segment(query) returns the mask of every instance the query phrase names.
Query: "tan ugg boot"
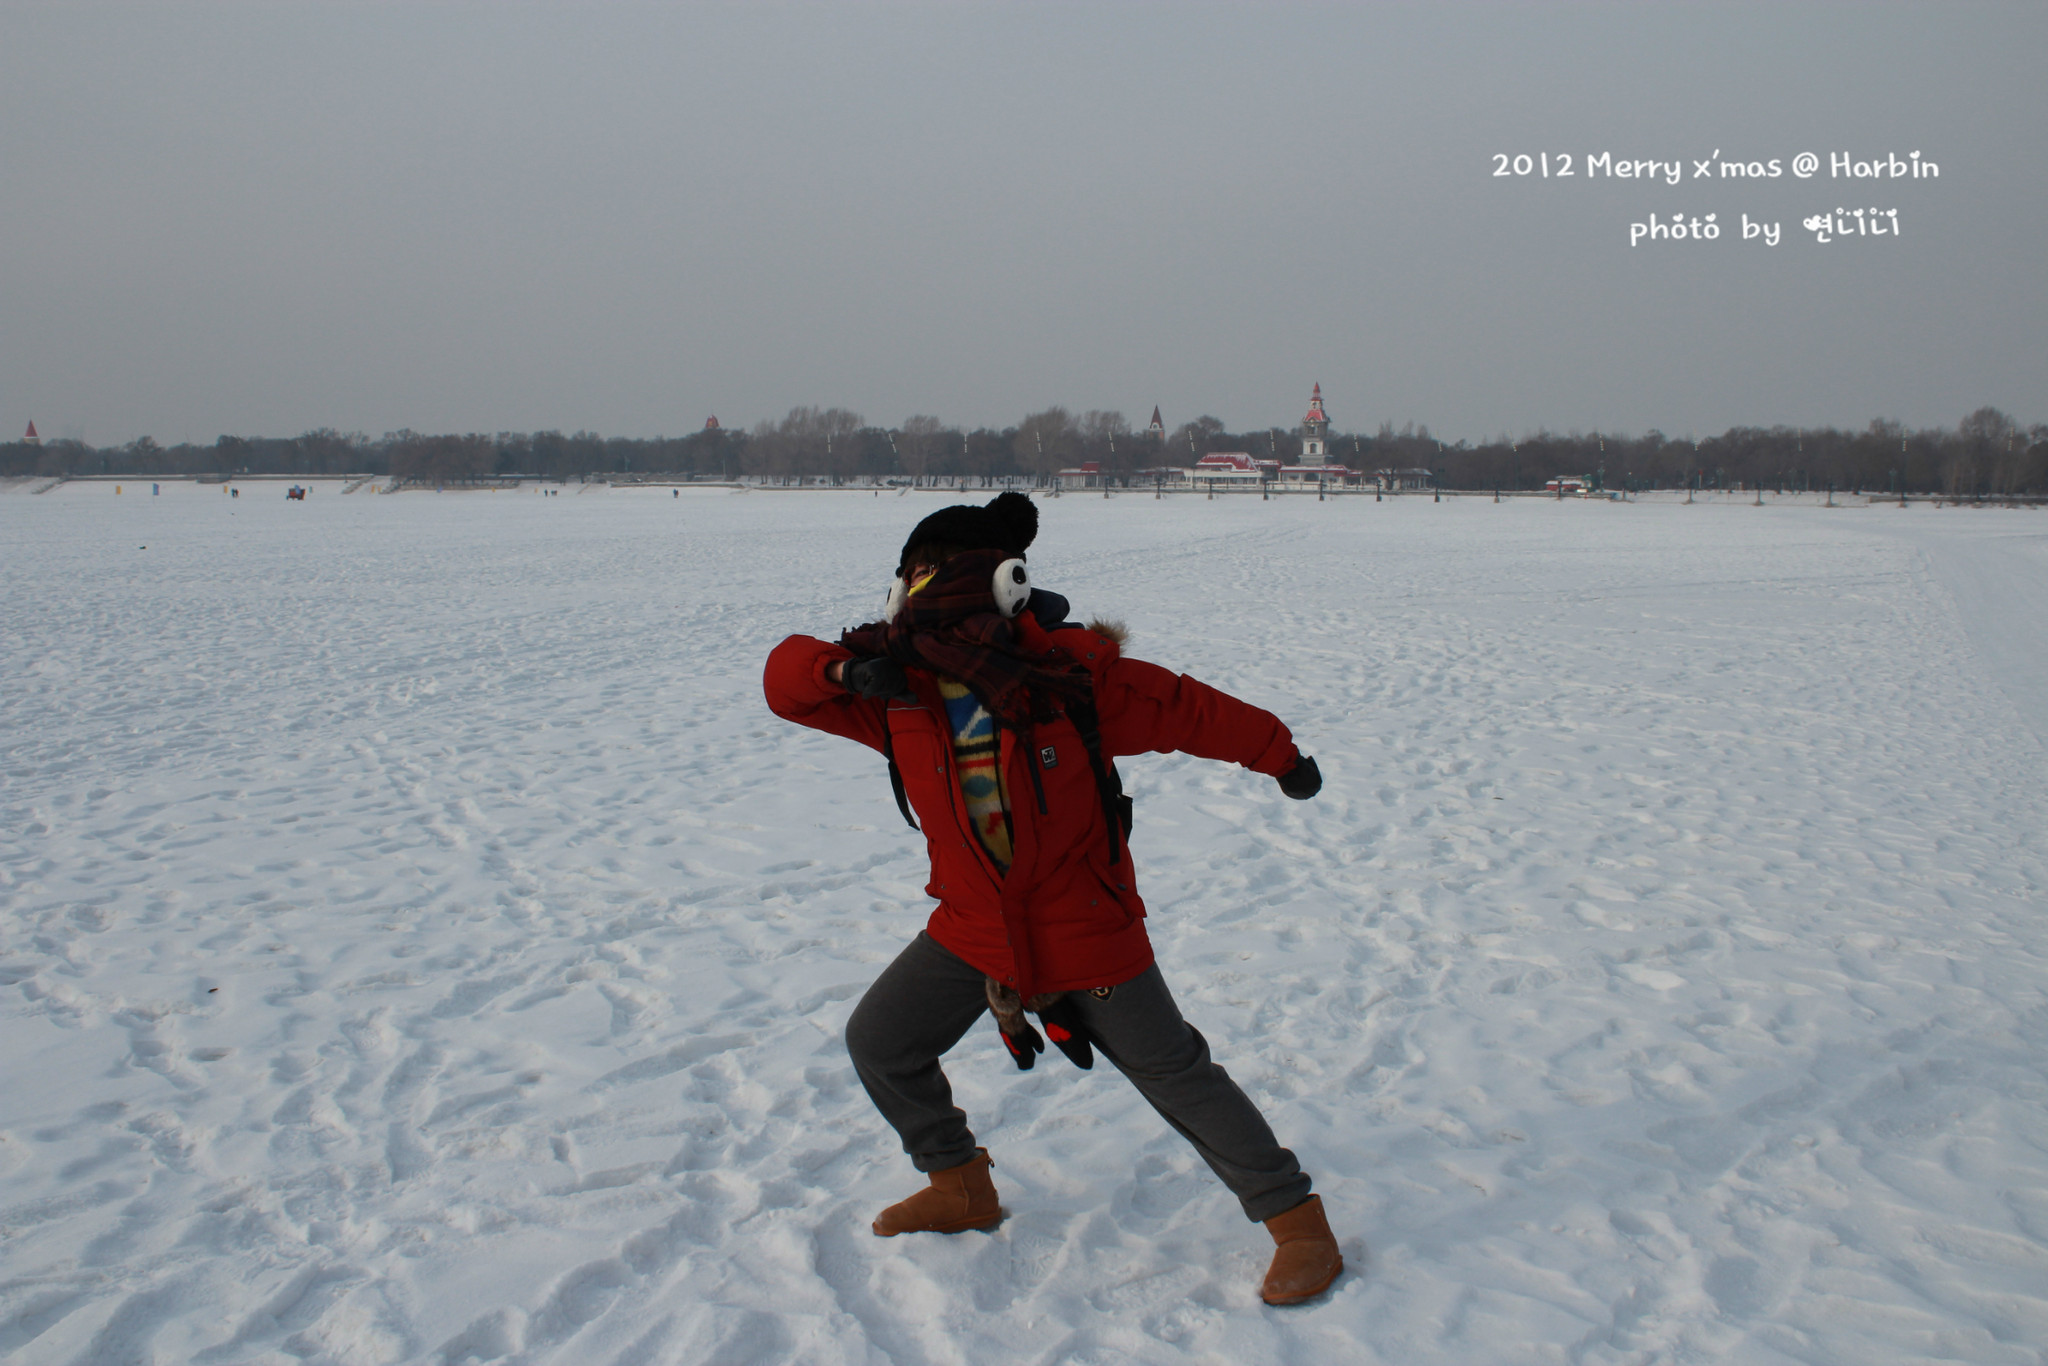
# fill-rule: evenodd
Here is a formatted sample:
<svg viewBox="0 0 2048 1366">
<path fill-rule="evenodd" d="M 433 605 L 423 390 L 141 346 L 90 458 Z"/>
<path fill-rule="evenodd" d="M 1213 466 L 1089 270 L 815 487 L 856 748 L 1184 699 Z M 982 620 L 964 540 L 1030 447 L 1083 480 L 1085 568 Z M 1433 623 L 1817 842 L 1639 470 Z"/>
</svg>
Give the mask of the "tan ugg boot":
<svg viewBox="0 0 2048 1366">
<path fill-rule="evenodd" d="M 992 1163 L 986 1149 L 977 1149 L 976 1156 L 965 1164 L 929 1174 L 929 1187 L 884 1210 L 872 1223 L 874 1233 L 885 1238 L 908 1232 L 930 1231 L 947 1233 L 991 1227 L 1002 1218 L 998 1196 L 989 1173 Z"/>
<path fill-rule="evenodd" d="M 1338 1245 L 1328 1225 L 1320 1197 L 1313 1195 L 1294 1208 L 1264 1221 L 1278 1246 L 1260 1291 L 1265 1303 L 1277 1305 L 1297 1303 L 1324 1293 L 1342 1271 L 1343 1264 Z"/>
</svg>

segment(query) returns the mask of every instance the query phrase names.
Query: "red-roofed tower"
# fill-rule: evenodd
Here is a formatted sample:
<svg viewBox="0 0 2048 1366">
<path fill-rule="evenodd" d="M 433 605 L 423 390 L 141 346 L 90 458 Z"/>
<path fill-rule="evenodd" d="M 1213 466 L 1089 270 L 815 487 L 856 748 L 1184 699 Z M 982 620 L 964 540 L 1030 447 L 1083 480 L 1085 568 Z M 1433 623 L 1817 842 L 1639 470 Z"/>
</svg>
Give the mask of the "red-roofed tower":
<svg viewBox="0 0 2048 1366">
<path fill-rule="evenodd" d="M 23 440 L 25 444 L 40 446 L 40 438 L 32 419 L 28 424 Z"/>
<path fill-rule="evenodd" d="M 1317 466 L 1329 463 L 1326 448 L 1329 421 L 1324 410 L 1319 381 L 1314 386 L 1311 403 L 1302 425 L 1302 451 L 1300 463 L 1305 466 Z"/>
</svg>

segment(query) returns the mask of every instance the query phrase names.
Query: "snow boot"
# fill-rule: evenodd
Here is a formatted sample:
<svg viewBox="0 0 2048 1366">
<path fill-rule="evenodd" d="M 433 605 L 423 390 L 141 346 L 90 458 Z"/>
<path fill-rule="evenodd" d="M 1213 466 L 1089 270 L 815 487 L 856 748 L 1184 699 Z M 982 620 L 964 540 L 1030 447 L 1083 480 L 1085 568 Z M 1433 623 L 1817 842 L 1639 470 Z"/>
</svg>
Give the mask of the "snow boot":
<svg viewBox="0 0 2048 1366">
<path fill-rule="evenodd" d="M 884 1210 L 871 1225 L 876 1236 L 891 1237 L 901 1233 L 926 1231 L 947 1233 L 991 1227 L 1001 1220 L 998 1196 L 989 1174 L 992 1162 L 985 1148 L 977 1148 L 975 1157 L 957 1167 L 929 1173 L 929 1187 Z"/>
<path fill-rule="evenodd" d="M 1343 1264 L 1338 1245 L 1328 1225 L 1320 1197 L 1313 1195 L 1294 1208 L 1264 1221 L 1278 1247 L 1260 1290 L 1264 1302 L 1275 1305 L 1299 1303 L 1322 1294 L 1342 1271 Z"/>
</svg>

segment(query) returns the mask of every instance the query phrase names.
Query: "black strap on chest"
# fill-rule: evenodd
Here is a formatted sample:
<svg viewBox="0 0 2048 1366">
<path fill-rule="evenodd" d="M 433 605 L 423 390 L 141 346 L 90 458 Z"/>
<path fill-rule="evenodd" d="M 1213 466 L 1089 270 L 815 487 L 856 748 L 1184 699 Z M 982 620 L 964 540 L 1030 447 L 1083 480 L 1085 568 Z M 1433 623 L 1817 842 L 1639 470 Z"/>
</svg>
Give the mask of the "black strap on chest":
<svg viewBox="0 0 2048 1366">
<path fill-rule="evenodd" d="M 1120 776 L 1113 763 L 1105 760 L 1101 747 L 1098 718 L 1092 693 L 1087 700 L 1070 700 L 1066 706 L 1067 716 L 1080 734 L 1102 806 L 1110 848 L 1110 865 L 1114 866 L 1123 860 L 1123 850 L 1133 821 L 1133 802 L 1123 791 Z"/>
<path fill-rule="evenodd" d="M 896 803 L 906 821 L 913 830 L 921 831 L 908 802 L 904 781 L 893 751 L 893 740 L 885 710 L 883 722 L 882 751 L 887 762 L 889 776 Z"/>
</svg>

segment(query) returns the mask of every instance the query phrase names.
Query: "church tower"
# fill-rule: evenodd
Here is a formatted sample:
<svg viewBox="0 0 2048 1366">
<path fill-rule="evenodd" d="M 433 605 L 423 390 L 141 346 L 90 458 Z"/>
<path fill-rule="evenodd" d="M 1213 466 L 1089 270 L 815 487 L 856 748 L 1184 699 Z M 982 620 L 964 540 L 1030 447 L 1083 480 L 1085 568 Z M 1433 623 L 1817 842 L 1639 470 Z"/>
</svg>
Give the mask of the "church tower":
<svg viewBox="0 0 2048 1366">
<path fill-rule="evenodd" d="M 1146 433 L 1163 444 L 1166 434 L 1159 408 L 1156 404 Z"/>
<path fill-rule="evenodd" d="M 1304 466 L 1319 466 L 1328 464 L 1327 441 L 1329 421 L 1324 411 L 1319 381 L 1314 387 L 1311 403 L 1301 428 L 1302 446 L 1300 464 Z"/>
<path fill-rule="evenodd" d="M 28 424 L 23 440 L 24 444 L 40 446 L 41 441 L 32 419 Z"/>
</svg>

